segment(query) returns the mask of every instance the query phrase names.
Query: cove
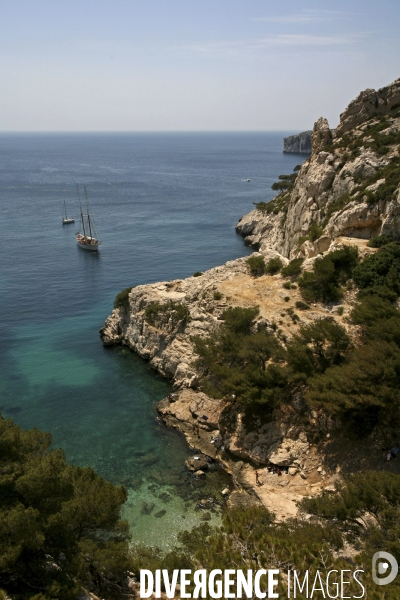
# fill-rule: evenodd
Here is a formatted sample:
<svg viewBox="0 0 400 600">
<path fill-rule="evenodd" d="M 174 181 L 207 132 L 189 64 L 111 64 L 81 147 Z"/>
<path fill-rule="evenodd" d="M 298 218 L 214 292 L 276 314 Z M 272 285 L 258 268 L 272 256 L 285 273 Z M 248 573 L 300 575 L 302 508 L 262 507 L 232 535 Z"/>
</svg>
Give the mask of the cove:
<svg viewBox="0 0 400 600">
<path fill-rule="evenodd" d="M 0 203 L 3 243 L 7 251 L 0 265 L 0 302 L 2 307 L 0 361 L 0 410 L 5 417 L 11 417 L 22 427 L 35 427 L 52 432 L 55 447 L 63 447 L 69 462 L 92 467 L 109 480 L 126 485 L 129 495 L 123 516 L 130 522 L 133 540 L 168 547 L 175 542 L 178 531 L 198 524 L 202 515 L 216 523 L 219 515 L 195 510 L 199 498 L 217 493 L 225 484 L 226 476 L 217 469 L 208 474 L 206 487 L 201 488 L 185 470 L 184 461 L 191 453 L 179 435 L 158 425 L 154 404 L 170 392 L 170 384 L 151 370 L 148 364 L 124 348 L 103 348 L 98 332 L 111 309 L 115 295 L 126 286 L 185 277 L 250 252 L 234 232 L 234 222 L 256 202 L 273 196 L 270 186 L 280 173 L 289 173 L 302 158 L 282 153 L 282 133 L 257 134 L 29 134 L 0 135 Z M 64 199 L 69 213 L 75 210 L 75 184 L 86 184 L 103 244 L 98 255 L 86 253 L 76 246 L 73 226 L 61 226 L 61 216 Z"/>
</svg>

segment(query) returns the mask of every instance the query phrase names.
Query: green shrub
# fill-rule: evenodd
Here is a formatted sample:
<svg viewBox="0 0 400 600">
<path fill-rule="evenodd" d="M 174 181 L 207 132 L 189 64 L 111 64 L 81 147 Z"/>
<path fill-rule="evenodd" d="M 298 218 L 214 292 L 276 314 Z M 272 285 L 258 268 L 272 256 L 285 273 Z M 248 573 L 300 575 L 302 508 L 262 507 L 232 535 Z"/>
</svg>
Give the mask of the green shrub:
<svg viewBox="0 0 400 600">
<path fill-rule="evenodd" d="M 379 248 L 390 243 L 394 241 L 392 235 L 388 234 L 383 234 L 381 235 L 372 237 L 368 242 L 368 247 Z"/>
<path fill-rule="evenodd" d="M 313 242 L 317 240 L 324 232 L 324 231 L 323 227 L 319 226 L 317 223 L 313 222 L 310 228 L 309 234 L 309 238 L 311 242 Z"/>
<path fill-rule="evenodd" d="M 296 301 L 295 306 L 300 310 L 309 310 L 310 308 L 311 307 L 307 304 L 301 301 Z"/>
<path fill-rule="evenodd" d="M 301 246 L 304 242 L 309 241 L 313 242 L 317 240 L 324 232 L 324 231 L 323 227 L 319 225 L 315 222 L 314 221 L 311 225 L 307 234 L 302 236 L 298 238 L 297 243 L 297 247 Z"/>
<path fill-rule="evenodd" d="M 281 275 L 284 277 L 293 277 L 299 275 L 301 272 L 301 267 L 304 260 L 303 258 L 296 258 L 291 260 L 288 264 L 281 269 Z"/>
<path fill-rule="evenodd" d="M 301 374 L 305 380 L 315 375 L 324 373 L 330 367 L 334 365 L 341 365 L 345 359 L 346 352 L 350 344 L 350 339 L 345 329 L 341 326 L 331 317 L 319 319 L 309 324 L 301 326 L 298 333 L 287 346 L 288 365 L 296 374 Z"/>
<path fill-rule="evenodd" d="M 309 240 L 309 235 L 307 234 L 303 236 L 300 236 L 297 241 L 297 246 L 299 247 L 305 242 Z"/>
<path fill-rule="evenodd" d="M 221 300 L 223 296 L 223 294 L 218 291 L 214 291 L 213 296 L 214 300 Z"/>
<path fill-rule="evenodd" d="M 227 394 L 236 393 L 241 402 L 248 404 L 266 404 L 271 408 L 280 401 L 285 387 L 285 379 L 280 369 L 275 365 L 271 365 L 266 369 L 266 362 L 272 357 L 279 357 L 281 352 L 280 345 L 273 334 L 264 329 L 256 333 L 252 332 L 254 320 L 259 312 L 258 307 L 249 308 L 231 307 L 221 315 L 223 322 L 220 326 L 206 338 L 198 337 L 192 338 L 195 351 L 199 358 L 196 363 L 197 368 L 202 375 L 200 382 L 202 390 L 213 397 L 220 398 Z"/>
<path fill-rule="evenodd" d="M 128 497 L 124 486 L 116 486 L 100 477 L 90 468 L 77 467 L 67 463 L 63 451 L 52 449 L 52 439 L 50 434 L 41 432 L 36 429 L 22 430 L 11 420 L 7 420 L 0 416 L 0 435 L 1 445 L 0 468 L 1 472 L 0 517 L 1 544 L 0 549 L 1 573 L 1 584 L 11 598 L 57 598 L 71 600 L 80 596 L 84 589 L 89 587 L 94 593 L 110 598 L 118 591 L 117 585 L 112 590 L 108 587 L 111 581 L 117 583 L 126 579 L 126 571 L 133 569 L 129 554 L 129 537 L 126 523 L 120 521 L 120 509 Z"/>
<path fill-rule="evenodd" d="M 363 198 L 369 206 L 375 204 L 380 201 L 388 201 L 392 199 L 397 188 L 397 185 L 390 185 L 382 184 L 374 193 L 370 190 L 364 190 L 363 194 Z"/>
<path fill-rule="evenodd" d="M 291 197 L 291 193 L 294 187 L 297 176 L 298 167 L 295 167 L 294 172 L 289 175 L 280 175 L 278 178 L 278 182 L 276 182 L 271 186 L 273 190 L 279 192 L 277 196 L 269 202 L 261 202 L 255 203 L 256 209 L 261 211 L 264 214 L 276 214 L 287 211 L 287 208 Z"/>
<path fill-rule="evenodd" d="M 355 306 L 350 316 L 352 322 L 362 326 L 362 344 L 351 350 L 344 364 L 330 367 L 323 375 L 309 378 L 306 398 L 311 404 L 322 406 L 327 412 L 339 414 L 358 435 L 369 433 L 379 422 L 382 427 L 398 427 L 400 420 L 400 313 L 389 301 L 376 295 L 371 295 L 362 298 L 361 302 Z"/>
<path fill-rule="evenodd" d="M 221 318 L 224 322 L 225 327 L 230 331 L 236 334 L 249 335 L 251 331 L 251 329 L 254 319 L 259 315 L 259 306 L 247 308 L 235 307 L 229 307 L 222 313 Z"/>
<path fill-rule="evenodd" d="M 114 308 L 122 307 L 126 309 L 130 308 L 129 307 L 129 295 L 133 287 L 128 287 L 120 292 L 116 297 L 114 301 Z"/>
<path fill-rule="evenodd" d="M 276 182 L 271 186 L 272 190 L 277 191 L 285 191 L 293 188 L 295 182 L 297 177 L 297 171 L 289 175 L 279 175 L 278 180 L 278 182 Z"/>
<path fill-rule="evenodd" d="M 279 257 L 276 257 L 269 260 L 265 267 L 265 272 L 269 274 L 269 275 L 273 275 L 279 272 L 283 265 L 283 263 Z"/>
<path fill-rule="evenodd" d="M 263 213 L 263 214 L 266 213 L 272 212 L 272 208 L 270 211 L 270 202 L 260 201 L 261 202 L 253 203 L 256 207 L 256 209 Z"/>
<path fill-rule="evenodd" d="M 377 339 L 370 343 L 366 343 L 353 349 L 351 354 L 343 365 L 330 367 L 323 375 L 316 376 L 309 380 L 309 387 L 305 398 L 312 404 L 320 406 L 329 412 L 342 415 L 347 423 L 352 423 L 359 435 L 370 432 L 379 421 L 383 426 L 393 426 L 399 423 L 400 390 L 400 349 L 396 344 Z"/>
<path fill-rule="evenodd" d="M 169 300 L 166 304 L 160 304 L 159 302 L 155 302 L 147 306 L 145 310 L 145 319 L 149 324 L 153 325 L 157 322 L 158 317 L 168 312 L 173 323 L 175 325 L 183 321 L 190 321 L 190 312 L 187 305 Z"/>
<path fill-rule="evenodd" d="M 375 193 L 375 199 L 377 202 L 380 201 L 387 201 L 393 198 L 395 192 L 397 188 L 397 185 L 390 185 L 384 184 L 380 186 L 379 186 Z"/>
<path fill-rule="evenodd" d="M 265 272 L 265 262 L 263 256 L 250 256 L 246 261 L 250 269 L 251 274 L 255 276 L 263 275 Z"/>
<path fill-rule="evenodd" d="M 285 296 L 284 299 L 285 302 L 289 302 L 290 301 L 290 297 L 289 296 Z"/>
<path fill-rule="evenodd" d="M 400 313 L 396 307 L 390 302 L 388 300 L 375 295 L 370 295 L 362 299 L 353 309 L 350 315 L 351 320 L 354 324 L 366 326 L 373 326 L 377 321 L 386 320 L 394 318 L 400 318 Z"/>
<path fill-rule="evenodd" d="M 387 154 L 390 149 L 390 146 L 397 145 L 400 141 L 400 133 L 396 132 L 382 133 L 377 132 L 373 134 L 374 141 L 367 144 L 377 153 L 381 155 Z"/>
<path fill-rule="evenodd" d="M 362 262 L 357 265 L 353 272 L 353 279 L 357 286 L 365 293 L 374 293 L 393 300 L 400 294 L 400 244 L 393 242 L 383 246 L 379 251 L 369 256 Z"/>
<path fill-rule="evenodd" d="M 398 515 L 400 508 L 400 478 L 397 474 L 381 471 L 364 471 L 350 475 L 346 474 L 343 481 L 336 483 L 336 494 L 323 492 L 320 496 L 302 500 L 301 505 L 302 510 L 328 522 L 332 522 L 335 528 L 347 535 L 351 533 L 357 539 L 359 544 L 364 546 L 364 551 L 369 549 L 371 554 L 381 547 L 385 548 L 399 559 L 400 555 L 400 546 L 398 534 Z M 363 518 L 368 514 L 374 514 L 374 521 Z M 399 590 L 394 590 L 393 598 L 399 595 Z"/>
<path fill-rule="evenodd" d="M 358 263 L 358 248 L 345 246 L 342 250 L 337 250 L 323 257 L 316 260 L 312 272 L 304 272 L 302 276 L 298 281 L 299 286 L 304 299 L 308 302 L 313 302 L 317 301 L 330 302 L 339 300 L 343 294 L 341 287 L 351 276 L 353 267 Z"/>
<path fill-rule="evenodd" d="M 204 272 L 197 271 L 193 274 L 193 277 L 198 277 L 204 274 L 202 273 Z"/>
</svg>

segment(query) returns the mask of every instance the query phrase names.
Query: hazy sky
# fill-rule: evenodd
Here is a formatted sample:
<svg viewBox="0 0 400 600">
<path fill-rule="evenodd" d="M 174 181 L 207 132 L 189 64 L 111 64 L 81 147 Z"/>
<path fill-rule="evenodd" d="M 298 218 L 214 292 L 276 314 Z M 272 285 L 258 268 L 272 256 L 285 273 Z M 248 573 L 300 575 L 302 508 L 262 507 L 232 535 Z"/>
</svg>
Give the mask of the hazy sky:
<svg viewBox="0 0 400 600">
<path fill-rule="evenodd" d="M 235 130 L 302 130 L 310 128 L 319 116 L 326 116 L 334 127 L 340 114 L 361 89 L 382 87 L 400 76 L 400 0 L 236 0 L 0 0 L 0 82 L 1 87 L 0 131 Z"/>
</svg>

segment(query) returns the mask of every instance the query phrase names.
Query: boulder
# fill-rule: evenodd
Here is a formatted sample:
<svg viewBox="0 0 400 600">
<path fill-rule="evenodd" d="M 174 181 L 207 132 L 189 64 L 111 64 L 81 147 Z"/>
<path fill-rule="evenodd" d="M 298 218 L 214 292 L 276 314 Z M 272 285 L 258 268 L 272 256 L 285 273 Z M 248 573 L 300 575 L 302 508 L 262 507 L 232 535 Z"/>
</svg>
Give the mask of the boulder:
<svg viewBox="0 0 400 600">
<path fill-rule="evenodd" d="M 206 457 L 202 454 L 198 454 L 189 458 L 185 461 L 185 464 L 189 470 L 193 472 L 196 471 L 200 470 L 204 470 L 208 468 L 208 462 Z"/>
</svg>

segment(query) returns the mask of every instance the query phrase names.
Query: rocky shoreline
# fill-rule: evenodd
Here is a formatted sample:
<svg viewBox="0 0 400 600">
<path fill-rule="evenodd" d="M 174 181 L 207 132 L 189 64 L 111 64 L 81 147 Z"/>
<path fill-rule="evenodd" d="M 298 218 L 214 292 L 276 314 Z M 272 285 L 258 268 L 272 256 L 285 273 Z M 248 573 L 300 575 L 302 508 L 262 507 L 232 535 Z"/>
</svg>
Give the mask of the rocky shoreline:
<svg viewBox="0 0 400 600">
<path fill-rule="evenodd" d="M 290 339 L 301 326 L 329 315 L 344 327 L 354 340 L 358 332 L 346 319 L 355 301 L 355 291 L 347 290 L 340 306 L 316 303 L 295 322 L 289 318 L 301 296 L 298 289 L 286 292 L 280 274 L 251 277 L 246 258 L 241 258 L 187 279 L 137 286 L 127 293 L 126 302 L 120 304 L 107 319 L 100 333 L 105 345 L 124 344 L 150 362 L 153 368 L 173 381 L 176 395 L 159 403 L 158 410 L 167 426 L 176 428 L 184 434 L 189 445 L 200 456 L 208 456 L 220 462 L 233 477 L 236 487 L 229 500 L 231 504 L 252 502 L 261 503 L 275 513 L 278 520 L 297 515 L 297 502 L 304 497 L 332 490 L 342 468 L 349 469 L 362 464 L 362 453 L 341 435 L 339 424 L 326 419 L 323 415 L 307 411 L 298 396 L 285 409 L 275 410 L 267 420 L 255 419 L 249 424 L 235 399 L 214 400 L 196 389 L 199 379 L 192 337 L 209 335 L 219 324 L 222 313 L 230 306 L 250 307 L 257 305 L 260 309 L 255 328 L 275 331 L 277 322 L 285 339 Z M 367 247 L 367 241 L 373 235 L 398 233 L 400 189 L 398 185 L 388 189 L 385 178 L 399 155 L 400 115 L 395 107 L 400 106 L 400 79 L 380 91 L 364 91 L 343 113 L 338 128 L 332 133 L 325 118 L 317 119 L 312 135 L 312 154 L 301 166 L 292 188 L 283 191 L 267 205 L 262 204 L 239 220 L 237 230 L 265 261 L 278 257 L 285 265 L 294 257 L 305 258 L 302 268 L 309 271 L 318 256 L 346 245 L 357 245 L 361 258 L 374 250 Z M 352 461 L 340 454 L 340 446 L 348 448 Z M 259 486 L 256 481 L 256 469 L 259 474 Z M 311 235 L 313 226 L 318 235 Z M 199 460 L 206 470 L 206 462 Z M 188 468 L 196 468 L 194 461 Z"/>
<path fill-rule="evenodd" d="M 236 411 L 232 401 L 210 399 L 206 394 L 189 389 L 183 389 L 171 398 L 167 398 L 158 403 L 158 410 L 165 424 L 178 430 L 184 435 L 190 448 L 195 450 L 197 463 L 193 461 L 186 464 L 190 470 L 207 470 L 206 456 L 219 462 L 232 477 L 236 489 L 231 493 L 224 489 L 229 506 L 260 504 L 274 512 L 278 521 L 295 516 L 297 512 L 297 504 L 303 497 L 319 493 L 324 489 L 332 489 L 340 470 L 328 474 L 322 465 L 322 459 L 317 450 L 317 446 L 309 443 L 302 427 L 293 411 L 275 411 L 270 421 L 258 428 L 247 431 L 240 412 Z M 236 413 L 236 420 L 233 430 L 228 431 L 224 425 L 224 415 Z M 335 427 L 335 423 L 317 423 L 317 414 L 314 415 L 315 426 L 327 430 Z M 259 475 L 259 484 L 256 483 L 256 470 Z"/>
</svg>

